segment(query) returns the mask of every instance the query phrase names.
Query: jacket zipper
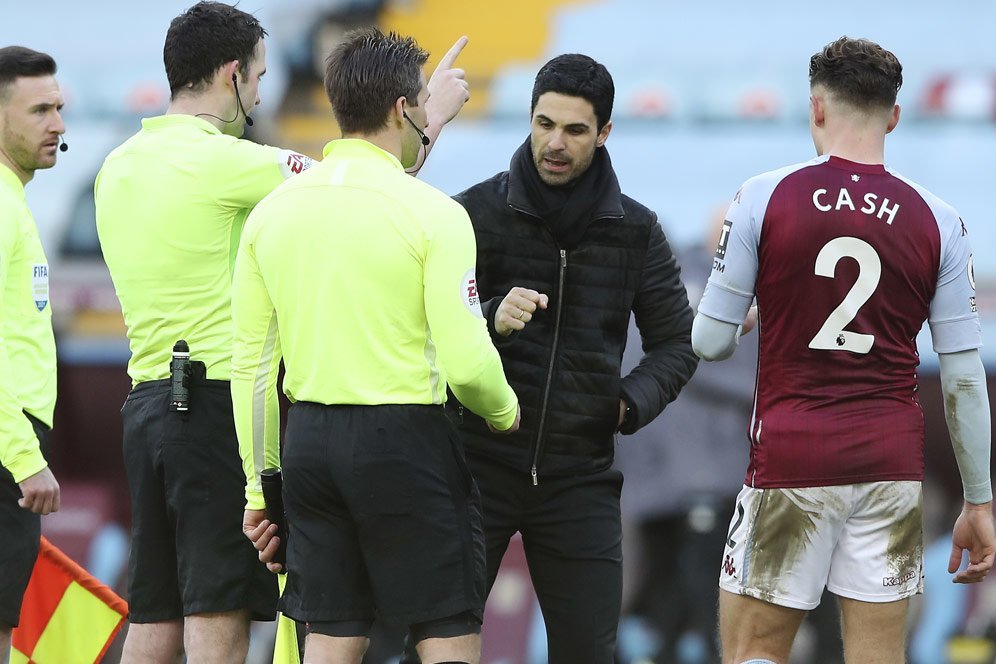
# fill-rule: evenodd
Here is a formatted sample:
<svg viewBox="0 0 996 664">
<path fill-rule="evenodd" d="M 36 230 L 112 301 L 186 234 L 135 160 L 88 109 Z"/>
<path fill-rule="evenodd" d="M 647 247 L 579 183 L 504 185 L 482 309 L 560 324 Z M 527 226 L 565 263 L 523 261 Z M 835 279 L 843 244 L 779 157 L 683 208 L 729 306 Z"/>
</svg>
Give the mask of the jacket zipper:
<svg viewBox="0 0 996 664">
<path fill-rule="evenodd" d="M 553 342 L 551 348 L 546 381 L 541 406 L 539 423 L 537 429 L 537 434 L 531 469 L 532 486 L 538 486 L 538 474 L 537 470 L 538 460 L 542 450 L 542 444 L 555 363 L 560 337 L 560 326 L 562 317 L 564 285 L 568 262 L 566 250 L 560 248 L 560 261 L 557 296 L 557 303 Z"/>
<path fill-rule="evenodd" d="M 547 376 L 541 408 L 539 424 L 536 437 L 532 463 L 530 472 L 533 486 L 538 486 L 538 460 L 543 448 L 542 444 L 554 369 L 555 360 L 560 338 L 560 327 L 562 315 L 563 292 L 568 261 L 566 249 L 559 249 L 560 257 L 560 265 L 558 281 L 558 293 L 553 345 L 551 349 Z M 555 245 L 556 240 L 542 218 L 534 212 L 509 204 L 510 209 L 539 220 Z M 625 215 L 603 215 L 595 219 L 622 219 Z"/>
</svg>

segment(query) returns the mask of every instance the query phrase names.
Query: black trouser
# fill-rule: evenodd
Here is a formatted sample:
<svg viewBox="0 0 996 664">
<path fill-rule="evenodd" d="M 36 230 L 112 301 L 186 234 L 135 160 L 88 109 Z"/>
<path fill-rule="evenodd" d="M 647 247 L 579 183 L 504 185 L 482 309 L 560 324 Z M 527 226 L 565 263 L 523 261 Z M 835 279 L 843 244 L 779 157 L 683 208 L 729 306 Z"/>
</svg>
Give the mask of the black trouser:
<svg viewBox="0 0 996 664">
<path fill-rule="evenodd" d="M 148 381 L 133 387 L 122 409 L 123 452 L 132 506 L 132 536 L 129 560 L 129 620 L 133 623 L 156 623 L 204 613 L 219 613 L 247 609 L 254 620 L 274 620 L 278 592 L 276 579 L 258 559 L 258 554 L 240 528 L 244 507 L 245 476 L 241 464 L 233 414 L 230 385 L 227 381 L 209 380 L 195 374 L 190 386 L 190 411 L 170 411 L 171 393 L 169 380 Z"/>
<path fill-rule="evenodd" d="M 488 585 L 489 594 L 510 539 L 517 530 L 521 533 L 530 574 L 545 621 L 548 639 L 549 664 L 611 664 L 614 660 L 617 627 L 621 611 L 622 578 L 621 523 L 619 502 L 623 475 L 614 468 L 593 474 L 569 477 L 540 476 L 539 484 L 534 486 L 528 473 L 508 468 L 469 453 L 468 461 L 481 493 L 487 549 Z"/>
<path fill-rule="evenodd" d="M 0 465 L 0 564 L 0 629 L 17 626 L 24 592 L 30 579 L 40 544 L 40 515 L 23 508 L 17 502 L 22 496 L 19 485 L 7 469 Z M 25 416 L 31 421 L 43 455 L 48 459 L 48 427 L 35 417 L 25 412 Z"/>
<path fill-rule="evenodd" d="M 568 477 L 540 477 L 539 485 L 533 486 L 529 473 L 512 469 L 475 455 L 468 449 L 467 459 L 481 494 L 487 550 L 488 589 L 490 593 L 509 542 L 516 531 L 521 532 L 530 575 L 542 610 L 548 636 L 548 664 L 613 664 L 621 608 L 622 582 L 622 537 L 619 501 L 623 478 L 621 472 L 611 469 L 594 474 Z M 419 661 L 409 640 L 402 663 L 411 664 Z M 487 650 L 486 622 L 483 649 Z"/>
</svg>

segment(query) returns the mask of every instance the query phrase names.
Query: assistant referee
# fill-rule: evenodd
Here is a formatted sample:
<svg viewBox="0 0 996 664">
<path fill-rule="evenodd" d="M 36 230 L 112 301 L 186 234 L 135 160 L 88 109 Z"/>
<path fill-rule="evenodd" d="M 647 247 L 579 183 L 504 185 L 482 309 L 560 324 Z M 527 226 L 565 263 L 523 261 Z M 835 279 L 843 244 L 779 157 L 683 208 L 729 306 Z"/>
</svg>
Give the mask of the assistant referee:
<svg viewBox="0 0 996 664">
<path fill-rule="evenodd" d="M 511 431 L 518 427 L 518 405 L 487 332 L 476 291 L 474 234 L 465 210 L 441 192 L 404 174 L 420 153 L 427 95 L 422 68 L 428 55 L 412 40 L 370 29 L 350 34 L 328 59 L 325 86 L 344 138 L 327 144 L 321 164 L 281 186 L 260 203 L 247 221 L 233 279 L 234 353 L 232 387 L 238 434 L 246 471 L 248 510 L 261 509 L 259 470 L 278 463 L 275 380 L 281 355 L 287 368 L 282 389 L 292 401 L 283 456 L 284 500 L 289 524 L 288 581 L 281 607 L 288 616 L 308 624 L 308 661 L 360 661 L 373 616 L 409 625 L 424 662 L 478 662 L 484 597 L 484 554 L 479 497 L 454 429 L 443 411 L 447 383 L 463 404 L 486 419 L 496 430 Z M 257 547 L 266 550 L 262 533 L 256 532 Z"/>
<path fill-rule="evenodd" d="M 0 543 L 0 661 L 7 662 L 12 628 L 18 625 L 23 595 L 29 581 L 39 547 L 40 517 L 60 508 L 60 487 L 46 461 L 44 450 L 56 403 L 56 352 L 49 299 L 48 264 L 33 217 L 26 202 L 25 186 L 39 169 L 49 169 L 56 164 L 58 139 L 66 131 L 60 113 L 64 100 L 55 78 L 56 64 L 50 55 L 19 46 L 0 47 Z"/>
<path fill-rule="evenodd" d="M 232 341 L 230 303 L 232 269 L 242 227 L 251 209 L 281 182 L 310 165 L 307 157 L 240 139 L 249 112 L 258 104 L 260 79 L 266 69 L 264 30 L 253 16 L 223 3 L 201 1 L 173 20 L 166 35 L 164 61 L 172 97 L 165 115 L 144 119 L 141 130 L 107 156 L 96 181 L 95 198 L 98 236 L 124 315 L 131 351 L 128 371 L 134 386 L 123 408 L 123 449 L 132 505 L 132 536 L 129 569 L 130 627 L 123 651 L 123 662 L 173 662 L 182 649 L 191 661 L 243 662 L 248 649 L 249 619 L 274 619 L 277 585 L 239 529 L 244 485 L 236 440 L 229 384 Z M 169 383 L 171 351 L 180 338 L 188 343 L 194 365 L 188 412 L 171 412 Z"/>
</svg>

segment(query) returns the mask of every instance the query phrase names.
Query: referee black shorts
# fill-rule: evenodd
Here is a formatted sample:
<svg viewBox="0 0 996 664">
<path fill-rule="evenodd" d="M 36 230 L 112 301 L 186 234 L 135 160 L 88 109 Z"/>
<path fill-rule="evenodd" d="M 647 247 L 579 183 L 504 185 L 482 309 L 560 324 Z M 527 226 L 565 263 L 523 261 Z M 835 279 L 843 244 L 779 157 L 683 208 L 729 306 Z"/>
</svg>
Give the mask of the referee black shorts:
<svg viewBox="0 0 996 664">
<path fill-rule="evenodd" d="M 282 463 L 284 499 L 290 532 L 288 548 L 288 580 L 280 609 L 297 621 L 315 623 L 367 621 L 377 618 L 410 626 L 466 613 L 480 622 L 485 596 L 485 555 L 479 496 L 454 428 L 439 405 L 329 406 L 300 402 L 290 409 Z"/>
<path fill-rule="evenodd" d="M 129 565 L 130 621 L 136 623 L 160 622 L 194 614 L 248 609 L 254 620 L 273 620 L 277 595 L 276 578 L 258 560 L 257 552 L 241 530 L 245 504 L 245 478 L 236 438 L 229 381 L 199 379 L 190 388 L 190 409 L 187 413 L 171 412 L 169 380 L 141 383 L 131 391 L 122 409 L 124 431 L 123 448 L 132 506 L 132 538 Z"/>
<path fill-rule="evenodd" d="M 0 617 L 0 628 L 17 627 L 24 592 L 28 584 L 40 545 L 40 515 L 23 508 L 17 502 L 22 496 L 19 486 L 6 468 L 0 466 Z M 48 438 L 49 428 L 36 418 L 25 413 L 32 424 L 43 454 L 47 457 Z"/>
</svg>

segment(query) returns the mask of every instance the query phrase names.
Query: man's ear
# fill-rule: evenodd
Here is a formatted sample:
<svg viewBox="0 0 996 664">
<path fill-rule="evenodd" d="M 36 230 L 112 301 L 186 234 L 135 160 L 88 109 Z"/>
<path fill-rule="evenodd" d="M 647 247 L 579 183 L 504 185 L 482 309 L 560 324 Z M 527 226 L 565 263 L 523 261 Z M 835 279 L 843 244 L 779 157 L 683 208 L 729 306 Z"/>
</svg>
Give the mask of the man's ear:
<svg viewBox="0 0 996 664">
<path fill-rule="evenodd" d="M 825 124 L 825 103 L 823 97 L 811 93 L 810 98 L 810 106 L 811 118 L 814 126 L 822 128 Z"/>
<path fill-rule="evenodd" d="M 610 133 L 612 128 L 612 124 L 611 119 L 603 126 L 598 135 L 596 139 L 595 146 L 599 148 L 603 147 Z"/>
<path fill-rule="evenodd" d="M 240 62 L 237 60 L 232 60 L 222 65 L 220 69 L 222 77 L 226 82 L 234 82 L 237 75 L 238 75 Z"/>
<path fill-rule="evenodd" d="M 890 119 L 886 129 L 886 133 L 891 133 L 896 127 L 900 121 L 901 109 L 900 105 L 895 104 L 892 110 Z"/>
<path fill-rule="evenodd" d="M 395 120 L 399 126 L 404 124 L 405 120 L 404 119 L 406 112 L 407 104 L 407 100 L 405 96 L 399 96 L 395 102 L 393 110 L 395 116 Z"/>
</svg>

